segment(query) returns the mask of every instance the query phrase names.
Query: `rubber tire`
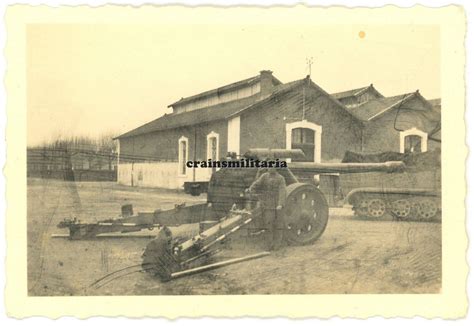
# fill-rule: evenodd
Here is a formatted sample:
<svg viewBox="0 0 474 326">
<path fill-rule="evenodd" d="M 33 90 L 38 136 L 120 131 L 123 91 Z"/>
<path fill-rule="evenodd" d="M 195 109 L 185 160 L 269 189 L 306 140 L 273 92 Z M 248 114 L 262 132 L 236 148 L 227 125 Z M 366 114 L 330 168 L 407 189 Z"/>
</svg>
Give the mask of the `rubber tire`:
<svg viewBox="0 0 474 326">
<path fill-rule="evenodd" d="M 329 214 L 329 207 L 326 199 L 323 193 L 314 185 L 301 183 L 295 183 L 287 186 L 287 198 L 285 206 L 285 225 L 289 225 L 290 221 L 292 220 L 290 216 L 295 213 L 290 211 L 291 206 L 289 202 L 291 200 L 298 194 L 304 192 L 310 192 L 315 201 L 314 206 L 314 211 L 318 219 L 317 228 L 311 230 L 310 233 L 303 237 L 297 236 L 291 231 L 287 229 L 284 236 L 288 244 L 298 246 L 311 244 L 321 237 L 327 226 Z"/>
</svg>

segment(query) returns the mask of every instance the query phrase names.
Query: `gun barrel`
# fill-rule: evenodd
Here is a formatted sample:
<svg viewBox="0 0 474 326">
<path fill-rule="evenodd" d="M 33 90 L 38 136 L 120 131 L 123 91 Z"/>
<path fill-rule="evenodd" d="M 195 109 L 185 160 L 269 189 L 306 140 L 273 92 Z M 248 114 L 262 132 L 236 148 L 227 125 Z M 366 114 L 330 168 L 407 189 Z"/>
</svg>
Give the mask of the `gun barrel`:
<svg viewBox="0 0 474 326">
<path fill-rule="evenodd" d="M 291 170 L 298 171 L 298 170 L 317 174 L 324 173 L 354 173 L 377 172 L 384 172 L 388 173 L 397 172 L 403 172 L 405 168 L 405 164 L 400 161 L 388 161 L 390 162 L 376 163 L 323 163 L 301 162 L 293 162 L 288 164 L 288 166 Z"/>
<path fill-rule="evenodd" d="M 256 157 L 259 159 L 285 159 L 289 158 L 294 159 L 300 159 L 305 158 L 304 152 L 300 149 L 281 149 L 259 148 L 251 148 L 243 155 L 246 157 Z"/>
</svg>

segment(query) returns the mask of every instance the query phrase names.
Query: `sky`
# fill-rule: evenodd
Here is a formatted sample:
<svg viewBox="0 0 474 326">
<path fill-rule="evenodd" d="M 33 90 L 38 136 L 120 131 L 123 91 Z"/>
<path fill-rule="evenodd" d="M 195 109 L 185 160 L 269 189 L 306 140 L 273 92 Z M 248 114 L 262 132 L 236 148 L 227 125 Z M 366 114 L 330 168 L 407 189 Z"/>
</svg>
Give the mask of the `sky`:
<svg viewBox="0 0 474 326">
<path fill-rule="evenodd" d="M 235 24 L 220 25 L 192 24 L 188 25 L 168 23 L 152 25 L 85 25 L 77 24 L 29 25 L 27 31 L 27 103 L 28 145 L 37 145 L 59 136 L 98 136 L 112 133 L 118 135 L 172 111 L 167 105 L 185 97 L 259 74 L 259 70 L 271 70 L 280 81 L 287 82 L 305 77 L 308 73 L 307 58 L 312 58 L 311 79 L 329 93 L 365 86 L 372 83 L 385 97 L 419 90 L 426 99 L 440 97 L 440 51 L 439 27 L 429 25 L 270 25 L 243 25 Z"/>
</svg>

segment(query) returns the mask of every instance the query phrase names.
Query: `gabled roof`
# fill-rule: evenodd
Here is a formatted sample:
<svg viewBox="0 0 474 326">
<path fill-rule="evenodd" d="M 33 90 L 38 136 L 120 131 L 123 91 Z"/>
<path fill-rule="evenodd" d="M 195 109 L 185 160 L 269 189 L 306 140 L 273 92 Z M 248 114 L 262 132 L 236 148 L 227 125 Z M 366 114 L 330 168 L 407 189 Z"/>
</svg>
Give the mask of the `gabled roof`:
<svg viewBox="0 0 474 326">
<path fill-rule="evenodd" d="M 227 118 L 230 118 L 239 115 L 244 111 L 256 108 L 261 105 L 298 87 L 309 81 L 309 85 L 315 88 L 319 91 L 326 95 L 338 108 L 347 114 L 351 115 L 355 120 L 359 119 L 349 111 L 345 106 L 335 99 L 310 79 L 307 76 L 306 78 L 294 81 L 284 84 L 275 87 L 273 93 L 260 101 L 248 106 L 243 108 L 228 116 Z"/>
<path fill-rule="evenodd" d="M 428 134 L 428 138 L 435 141 L 440 141 L 441 139 L 441 121 L 439 121 L 433 130 Z"/>
<path fill-rule="evenodd" d="M 368 86 L 364 86 L 366 87 L 362 87 L 348 90 L 330 94 L 330 95 L 339 100 L 340 99 L 349 97 L 354 96 L 358 93 L 368 88 Z"/>
<path fill-rule="evenodd" d="M 348 108 L 339 101 L 332 96 L 323 89 L 313 82 L 311 80 L 311 85 L 316 88 L 321 92 L 324 94 L 337 106 L 357 120 L 360 120 L 357 116 L 352 113 Z"/>
<path fill-rule="evenodd" d="M 330 94 L 330 95 L 338 100 L 354 96 L 357 96 L 362 94 L 369 90 L 375 92 L 378 96 L 383 97 L 381 93 L 377 91 L 373 85 L 374 84 L 370 84 L 370 85 L 358 88 L 348 90 L 340 92 Z"/>
<path fill-rule="evenodd" d="M 420 95 L 418 91 L 410 93 L 395 96 L 375 99 L 369 101 L 355 107 L 348 108 L 349 112 L 350 111 L 361 120 L 366 121 L 371 121 L 391 110 L 398 107 L 402 104 L 411 99 L 416 97 L 420 99 L 426 106 L 432 107 L 430 103 Z"/>
<path fill-rule="evenodd" d="M 433 106 L 441 106 L 441 98 L 437 98 L 435 99 L 426 100 Z"/>
<path fill-rule="evenodd" d="M 118 139 L 130 137 L 158 131 L 190 126 L 213 121 L 228 119 L 241 114 L 245 111 L 256 108 L 279 96 L 281 96 L 305 83 L 309 80 L 306 78 L 275 86 L 273 92 L 264 98 L 260 98 L 260 94 L 256 94 L 250 97 L 245 98 L 191 111 L 180 113 L 174 113 L 165 115 L 148 123 L 119 136 L 114 139 Z M 318 85 L 311 81 L 311 86 L 316 88 L 325 94 L 342 110 L 357 119 L 357 117 L 343 105 L 338 101 L 333 98 L 322 89 Z"/>
<path fill-rule="evenodd" d="M 183 127 L 204 123 L 217 120 L 224 119 L 233 113 L 257 101 L 260 95 L 260 93 L 249 97 L 220 104 L 187 112 L 167 114 L 128 132 L 116 137 L 116 139 L 131 137 L 152 132 Z"/>
<path fill-rule="evenodd" d="M 352 112 L 360 119 L 365 121 L 369 121 L 375 118 L 381 114 L 400 104 L 404 102 L 408 99 L 413 97 L 415 93 L 409 93 L 390 97 L 374 99 L 370 101 L 364 103 L 360 105 L 349 109 Z"/>
<path fill-rule="evenodd" d="M 241 114 L 244 111 L 257 107 L 257 106 L 265 103 L 291 90 L 302 84 L 306 79 L 302 79 L 298 80 L 279 85 L 274 88 L 272 93 L 268 96 L 256 102 L 251 105 L 245 106 L 229 115 L 227 118 L 231 118 Z"/>
<path fill-rule="evenodd" d="M 204 98 L 220 94 L 224 92 L 239 88 L 246 87 L 253 85 L 261 80 L 261 74 L 256 76 L 252 77 L 236 82 L 210 90 L 193 95 L 188 97 L 182 98 L 176 102 L 173 103 L 167 106 L 171 107 L 184 104 L 195 100 L 200 98 Z M 277 78 L 272 75 L 272 81 L 274 85 L 278 85 L 283 84 Z"/>
</svg>

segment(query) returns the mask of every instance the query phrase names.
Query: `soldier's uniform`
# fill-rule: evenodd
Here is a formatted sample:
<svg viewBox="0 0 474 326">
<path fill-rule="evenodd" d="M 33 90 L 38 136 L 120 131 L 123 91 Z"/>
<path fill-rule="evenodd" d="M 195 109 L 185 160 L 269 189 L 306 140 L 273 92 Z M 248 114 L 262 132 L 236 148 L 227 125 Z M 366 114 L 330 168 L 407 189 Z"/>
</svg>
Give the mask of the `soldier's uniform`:
<svg viewBox="0 0 474 326">
<path fill-rule="evenodd" d="M 282 208 L 286 199 L 286 186 L 285 179 L 274 169 L 264 173 L 250 186 L 249 191 L 257 193 L 262 209 L 262 213 L 263 223 L 265 231 L 264 236 L 267 247 L 271 250 L 276 250 L 281 247 L 285 228 L 285 222 Z"/>
</svg>

